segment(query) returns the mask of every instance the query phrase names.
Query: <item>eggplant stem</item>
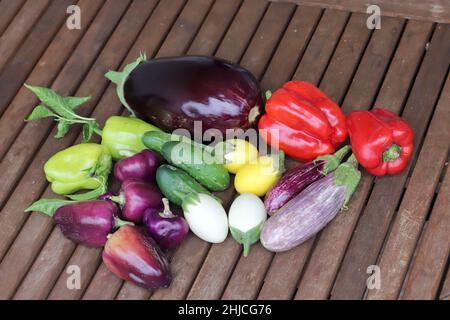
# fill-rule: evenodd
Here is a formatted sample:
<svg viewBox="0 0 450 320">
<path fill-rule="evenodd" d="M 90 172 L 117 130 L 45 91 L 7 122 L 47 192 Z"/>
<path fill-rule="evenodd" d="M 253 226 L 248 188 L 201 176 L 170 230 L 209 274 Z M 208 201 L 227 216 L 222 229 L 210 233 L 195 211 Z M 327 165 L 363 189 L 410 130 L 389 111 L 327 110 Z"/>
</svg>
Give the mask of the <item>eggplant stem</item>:
<svg viewBox="0 0 450 320">
<path fill-rule="evenodd" d="M 358 162 L 354 154 L 353 154 L 347 159 L 346 163 L 348 163 L 354 167 L 357 168 L 358 166 Z"/>
<path fill-rule="evenodd" d="M 352 148 L 348 145 L 346 145 L 334 153 L 334 156 L 341 162 L 342 160 L 351 149 Z"/>
<path fill-rule="evenodd" d="M 246 257 L 248 256 L 250 249 L 251 245 L 246 241 L 244 241 L 243 246 L 243 256 Z"/>
</svg>

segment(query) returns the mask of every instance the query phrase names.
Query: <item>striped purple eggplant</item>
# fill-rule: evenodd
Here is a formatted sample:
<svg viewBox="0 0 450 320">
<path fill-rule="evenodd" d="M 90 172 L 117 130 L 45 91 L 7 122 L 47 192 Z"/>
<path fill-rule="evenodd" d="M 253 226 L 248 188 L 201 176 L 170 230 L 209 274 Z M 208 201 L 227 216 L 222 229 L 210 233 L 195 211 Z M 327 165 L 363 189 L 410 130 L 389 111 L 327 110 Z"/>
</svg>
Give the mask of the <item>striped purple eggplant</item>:
<svg viewBox="0 0 450 320">
<path fill-rule="evenodd" d="M 270 251 L 275 252 L 283 252 L 291 249 L 303 243 L 325 227 L 342 209 L 345 209 L 360 180 L 361 174 L 357 168 L 356 158 L 352 155 L 347 162 L 340 165 L 336 170 L 325 177 L 313 183 L 292 199 L 271 217 L 266 222 L 263 227 L 260 240 L 263 246 Z"/>
<path fill-rule="evenodd" d="M 349 146 L 345 146 L 332 155 L 322 156 L 313 161 L 298 166 L 282 177 L 276 185 L 266 195 L 264 203 L 268 214 L 272 215 L 290 200 L 312 183 L 322 178 L 327 174 L 335 170 L 342 160 L 345 155 L 349 152 L 350 148 Z"/>
</svg>

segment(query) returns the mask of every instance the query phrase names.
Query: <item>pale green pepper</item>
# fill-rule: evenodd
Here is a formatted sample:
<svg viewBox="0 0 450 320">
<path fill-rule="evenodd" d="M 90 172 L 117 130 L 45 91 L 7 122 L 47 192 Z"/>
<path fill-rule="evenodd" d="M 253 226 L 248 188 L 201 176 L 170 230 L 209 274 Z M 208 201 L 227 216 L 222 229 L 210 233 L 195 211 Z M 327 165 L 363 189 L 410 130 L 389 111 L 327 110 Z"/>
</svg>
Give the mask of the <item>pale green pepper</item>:
<svg viewBox="0 0 450 320">
<path fill-rule="evenodd" d="M 103 145 L 91 143 L 85 143 L 72 146 L 53 155 L 44 165 L 44 171 L 47 179 L 51 184 L 51 188 L 56 194 L 65 195 L 76 200 L 84 200 L 96 197 L 106 191 L 106 183 L 112 167 L 112 158 L 107 148 Z M 93 191 L 79 195 L 71 195 L 81 189 L 93 189 Z"/>
<path fill-rule="evenodd" d="M 112 116 L 106 122 L 102 132 L 102 145 L 107 147 L 114 160 L 118 160 L 127 157 L 131 156 L 145 149 L 146 149 L 142 141 L 143 134 L 150 131 L 161 131 L 160 129 L 140 119 L 134 117 Z"/>
</svg>

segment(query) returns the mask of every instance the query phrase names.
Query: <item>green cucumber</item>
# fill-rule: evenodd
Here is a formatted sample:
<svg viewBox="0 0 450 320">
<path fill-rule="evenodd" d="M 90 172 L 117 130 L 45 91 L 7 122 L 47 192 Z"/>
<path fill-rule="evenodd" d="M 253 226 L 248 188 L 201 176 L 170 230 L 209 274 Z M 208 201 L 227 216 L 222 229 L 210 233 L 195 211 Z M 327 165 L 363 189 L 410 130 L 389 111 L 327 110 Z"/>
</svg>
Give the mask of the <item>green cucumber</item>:
<svg viewBox="0 0 450 320">
<path fill-rule="evenodd" d="M 210 195 L 212 194 L 207 190 L 192 177 L 182 170 L 167 164 L 165 164 L 160 166 L 157 170 L 156 175 L 156 181 L 159 188 L 166 198 L 173 203 L 181 206 L 183 201 L 186 196 L 192 193 L 202 193 Z"/>
<path fill-rule="evenodd" d="M 175 142 L 166 142 L 162 148 L 162 155 L 169 163 L 185 171 L 194 178 L 201 184 L 208 189 L 214 191 L 223 191 L 229 186 L 230 180 L 230 176 L 223 164 L 217 163 L 213 155 L 209 151 L 195 143 L 179 142 Z"/>
<path fill-rule="evenodd" d="M 192 143 L 196 145 L 206 149 L 210 148 L 211 150 L 213 149 L 209 147 L 200 143 L 198 143 L 182 135 L 172 134 L 160 131 L 149 131 L 144 134 L 142 140 L 143 144 L 149 149 L 153 151 L 157 152 L 161 154 L 162 152 L 162 146 L 167 142 L 175 141 L 176 142 L 183 141 L 188 143 Z"/>
</svg>

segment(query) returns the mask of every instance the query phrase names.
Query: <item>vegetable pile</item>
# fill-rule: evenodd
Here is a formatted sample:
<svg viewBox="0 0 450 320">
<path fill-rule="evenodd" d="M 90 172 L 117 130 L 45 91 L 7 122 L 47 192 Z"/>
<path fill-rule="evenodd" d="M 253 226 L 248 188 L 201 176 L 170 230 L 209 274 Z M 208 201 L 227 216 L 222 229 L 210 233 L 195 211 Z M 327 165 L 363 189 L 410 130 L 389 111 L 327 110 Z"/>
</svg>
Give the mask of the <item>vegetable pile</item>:
<svg viewBox="0 0 450 320">
<path fill-rule="evenodd" d="M 243 247 L 243 255 L 248 256 L 252 245 L 259 241 L 270 252 L 283 252 L 298 246 L 319 232 L 341 212 L 346 210 L 352 195 L 357 189 L 361 176 L 358 163 L 373 175 L 398 174 L 406 167 L 413 150 L 413 131 L 404 120 L 387 110 L 354 111 L 346 117 L 337 104 L 312 84 L 292 80 L 273 93 L 267 92 L 264 116 L 261 89 L 250 72 L 237 65 L 211 57 L 181 57 L 147 60 L 143 54 L 136 61 L 126 66 L 122 72 L 110 71 L 106 75 L 117 87 L 118 98 L 129 111 L 131 116 L 110 116 L 102 129 L 95 119 L 78 115 L 75 110 L 90 101 L 90 97 L 62 97 L 51 89 L 25 85 L 42 101 L 25 120 L 30 121 L 52 117 L 57 123 L 57 139 L 63 138 L 74 124 L 82 125 L 83 142 L 58 152 L 44 164 L 44 173 L 54 193 L 63 197 L 52 199 L 40 199 L 27 208 L 27 212 L 39 211 L 51 217 L 67 238 L 86 246 L 104 247 L 102 257 L 106 266 L 119 277 L 147 289 L 168 287 L 172 280 L 168 252 L 177 248 L 191 231 L 202 240 L 212 243 L 222 243 L 229 234 Z M 201 121 L 200 133 L 207 133 L 209 129 L 229 134 L 257 127 L 259 135 L 276 150 L 270 153 L 263 152 L 260 144 L 235 136 L 207 145 L 205 136 L 195 140 L 175 130 L 182 129 L 195 136 L 197 121 Z M 216 192 L 225 190 L 233 183 L 238 195 L 227 212 Z M 285 174 L 285 155 L 303 162 Z M 94 133 L 102 137 L 101 144 L 89 143 Z M 121 184 L 119 189 L 110 190 L 111 178 Z M 338 149 L 346 140 L 348 135 L 351 143 Z"/>
</svg>

